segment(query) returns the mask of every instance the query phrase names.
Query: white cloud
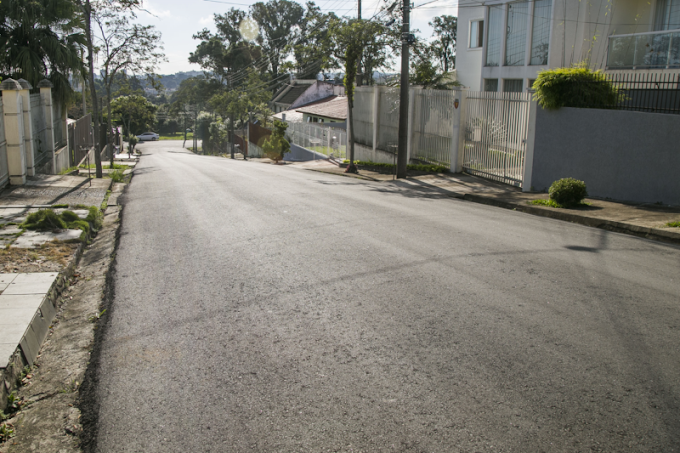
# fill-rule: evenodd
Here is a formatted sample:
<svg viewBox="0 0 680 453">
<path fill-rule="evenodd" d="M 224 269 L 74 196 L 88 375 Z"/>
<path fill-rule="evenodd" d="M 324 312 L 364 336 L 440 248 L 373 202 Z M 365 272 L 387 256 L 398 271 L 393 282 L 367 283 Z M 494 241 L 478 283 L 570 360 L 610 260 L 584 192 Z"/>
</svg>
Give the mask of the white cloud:
<svg viewBox="0 0 680 453">
<path fill-rule="evenodd" d="M 199 23 L 202 25 L 209 25 L 213 23 L 213 17 L 211 16 L 207 16 L 209 17 L 203 17 L 199 19 Z"/>
</svg>

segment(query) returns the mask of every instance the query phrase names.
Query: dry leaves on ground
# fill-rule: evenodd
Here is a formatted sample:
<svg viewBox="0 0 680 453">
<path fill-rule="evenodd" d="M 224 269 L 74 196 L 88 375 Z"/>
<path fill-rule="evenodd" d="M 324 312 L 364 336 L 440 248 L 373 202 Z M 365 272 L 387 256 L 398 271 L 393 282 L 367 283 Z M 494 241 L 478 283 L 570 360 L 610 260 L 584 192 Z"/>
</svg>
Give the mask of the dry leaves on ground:
<svg viewBox="0 0 680 453">
<path fill-rule="evenodd" d="M 0 249 L 0 272 L 9 273 L 55 272 L 58 272 L 68 265 L 71 258 L 76 252 L 79 243 L 48 242 L 38 247 L 32 249 L 12 248 Z"/>
</svg>

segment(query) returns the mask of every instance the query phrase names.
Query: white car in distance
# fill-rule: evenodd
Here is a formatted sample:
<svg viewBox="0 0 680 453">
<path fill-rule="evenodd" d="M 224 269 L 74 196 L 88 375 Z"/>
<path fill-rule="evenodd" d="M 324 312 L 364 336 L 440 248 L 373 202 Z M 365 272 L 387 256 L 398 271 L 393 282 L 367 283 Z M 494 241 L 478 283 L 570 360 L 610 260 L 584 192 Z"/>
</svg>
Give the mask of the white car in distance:
<svg viewBox="0 0 680 453">
<path fill-rule="evenodd" d="M 151 132 L 145 132 L 137 136 L 138 141 L 155 141 L 159 140 L 159 134 Z"/>
</svg>

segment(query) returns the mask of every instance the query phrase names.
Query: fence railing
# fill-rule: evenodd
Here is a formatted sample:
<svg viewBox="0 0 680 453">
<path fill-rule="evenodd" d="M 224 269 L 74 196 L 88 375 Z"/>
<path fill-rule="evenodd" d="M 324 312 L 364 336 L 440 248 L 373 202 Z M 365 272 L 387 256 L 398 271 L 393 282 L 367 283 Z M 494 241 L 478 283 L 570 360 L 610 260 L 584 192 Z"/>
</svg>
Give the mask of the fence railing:
<svg viewBox="0 0 680 453">
<path fill-rule="evenodd" d="M 596 108 L 624 110 L 671 114 L 680 114 L 680 74 L 660 73 L 624 73 L 620 74 L 606 74 L 602 81 L 583 82 L 579 83 L 580 91 L 576 96 L 580 96 L 579 105 L 589 108 Z M 618 97 L 613 97 L 608 101 L 603 101 L 599 98 L 590 95 L 600 84 L 605 90 L 610 83 L 618 90 Z"/>
<path fill-rule="evenodd" d="M 9 181 L 9 173 L 7 159 L 7 146 L 4 127 L 4 123 L 3 119 L 4 113 L 2 100 L 0 98 L 0 188 L 4 187 Z"/>
<path fill-rule="evenodd" d="M 607 63 L 607 69 L 661 69 L 680 68 L 680 30 L 673 30 L 621 35 L 609 36 Z"/>
<path fill-rule="evenodd" d="M 71 161 L 75 164 L 81 161 L 87 154 L 90 148 L 94 146 L 93 132 L 91 126 L 91 115 L 86 115 L 68 126 L 69 142 L 69 152 L 71 156 Z"/>
<path fill-rule="evenodd" d="M 469 92 L 466 100 L 465 131 L 462 167 L 466 172 L 508 184 L 522 187 L 529 123 L 529 104 L 531 100 L 531 93 L 477 92 Z"/>
<path fill-rule="evenodd" d="M 304 123 L 289 123 L 289 127 L 286 130 L 286 134 L 289 138 L 291 143 L 307 149 L 330 157 L 339 158 L 346 158 L 347 133 L 343 130 L 327 126 L 320 126 L 316 124 Z"/>
</svg>

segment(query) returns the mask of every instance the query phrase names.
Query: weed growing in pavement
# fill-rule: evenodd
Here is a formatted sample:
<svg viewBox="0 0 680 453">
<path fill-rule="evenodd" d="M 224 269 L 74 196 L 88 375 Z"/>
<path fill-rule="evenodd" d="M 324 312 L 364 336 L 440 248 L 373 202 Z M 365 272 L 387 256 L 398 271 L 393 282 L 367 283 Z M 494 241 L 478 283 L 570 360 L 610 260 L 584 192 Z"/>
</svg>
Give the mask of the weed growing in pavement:
<svg viewBox="0 0 680 453">
<path fill-rule="evenodd" d="M 78 169 L 77 165 L 72 167 L 70 167 L 63 170 L 58 174 L 63 175 L 64 175 L 72 172 Z"/>
<path fill-rule="evenodd" d="M 680 221 L 675 221 L 677 222 L 669 222 L 665 225 L 668 227 L 680 228 Z"/>
<path fill-rule="evenodd" d="M 15 437 L 16 433 L 14 427 L 11 423 L 7 422 L 4 422 L 0 423 L 0 443 L 8 440 L 14 437 Z"/>
<path fill-rule="evenodd" d="M 113 170 L 109 175 L 114 183 L 116 183 L 123 182 L 125 178 L 122 170 Z"/>
<path fill-rule="evenodd" d="M 17 397 L 15 390 L 11 393 L 10 393 L 7 399 L 7 408 L 6 406 L 7 414 L 9 415 L 13 414 L 19 411 L 24 403 L 23 400 Z"/>
<path fill-rule="evenodd" d="M 30 378 L 32 377 L 31 373 L 32 369 L 30 366 L 25 366 L 22 371 L 20 375 L 20 376 L 17 377 L 17 381 L 16 383 L 17 387 L 19 387 L 27 383 Z"/>
<path fill-rule="evenodd" d="M 103 211 L 107 208 L 108 204 L 108 201 L 111 195 L 111 190 L 107 190 L 106 194 L 102 203 L 100 207 L 100 210 Z"/>
<path fill-rule="evenodd" d="M 104 310 L 89 317 L 88 320 L 93 323 L 94 323 L 100 319 L 105 314 L 106 310 L 105 308 Z"/>
</svg>

